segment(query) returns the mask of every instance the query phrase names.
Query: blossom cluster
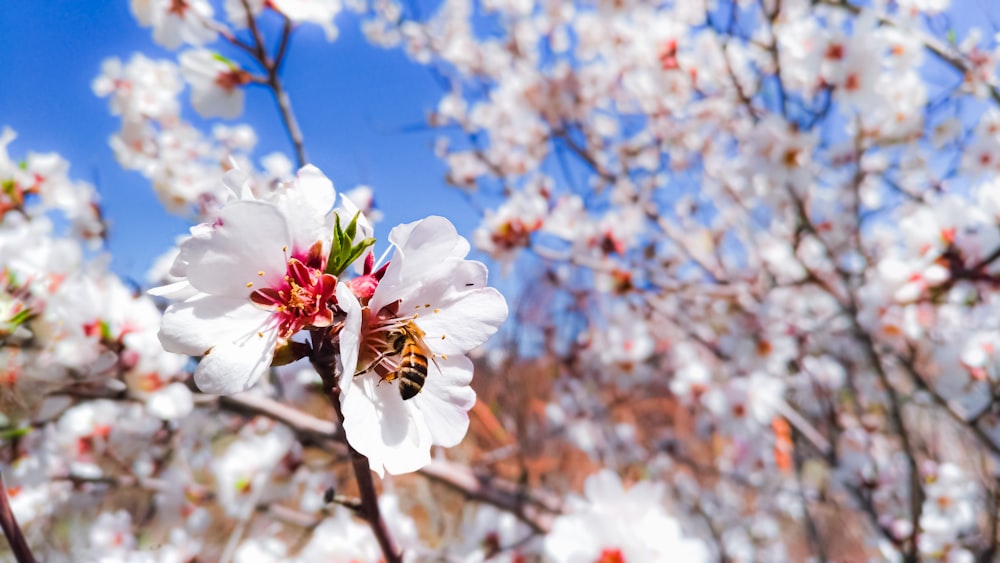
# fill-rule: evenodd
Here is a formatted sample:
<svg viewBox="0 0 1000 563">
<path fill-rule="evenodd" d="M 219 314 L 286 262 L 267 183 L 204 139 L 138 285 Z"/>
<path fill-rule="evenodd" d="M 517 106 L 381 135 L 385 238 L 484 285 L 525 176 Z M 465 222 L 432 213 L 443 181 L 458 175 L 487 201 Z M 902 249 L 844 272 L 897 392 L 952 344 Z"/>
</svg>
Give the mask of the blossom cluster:
<svg viewBox="0 0 1000 563">
<path fill-rule="evenodd" d="M 977 491 L 945 495 L 950 527 L 928 505 L 938 486 L 927 483 L 927 467 L 984 467 L 994 475 L 1000 446 L 996 362 L 996 289 L 1000 280 L 1000 215 L 996 214 L 998 40 L 976 30 L 943 33 L 933 22 L 949 10 L 951 2 L 658 2 L 534 3 L 449 1 L 429 16 L 414 16 L 394 1 L 368 3 L 365 30 L 373 43 L 402 49 L 412 60 L 438 68 L 452 88 L 441 97 L 430 123 L 442 129 L 438 150 L 453 184 L 487 207 L 473 241 L 514 272 L 543 272 L 522 284 L 524 347 L 553 358 L 544 418 L 533 431 L 555 433 L 607 468 L 655 467 L 682 492 L 693 518 L 704 522 L 718 552 L 738 560 L 786 558 L 802 536 L 820 554 L 848 532 L 859 550 L 843 557 L 965 558 L 989 553 L 988 513 L 997 488 L 990 477 L 979 477 Z M 821 523 L 831 504 L 859 522 L 847 532 Z M 949 512 L 955 494 L 975 505 L 973 518 Z M 497 23 L 485 37 L 477 20 L 481 16 Z"/>
<path fill-rule="evenodd" d="M 444 0 L 429 13 L 397 0 L 349 1 L 370 43 L 399 50 L 436 74 L 447 88 L 429 115 L 448 182 L 486 210 L 469 242 L 442 216 L 396 226 L 379 245 L 369 189 L 340 194 L 308 159 L 280 74 L 290 37 L 300 25 L 317 26 L 335 41 L 337 0 L 134 0 L 132 13 L 177 60 L 109 59 L 92 88 L 122 121 L 110 144 L 121 164 L 146 176 L 164 204 L 198 223 L 155 268 L 153 300 L 109 273 L 106 258 L 92 255 L 105 231 L 92 187 L 68 179 L 67 164 L 55 155 L 6 156 L 12 133 L 0 134 L 0 366 L 2 467 L 14 513 L 46 555 L 75 554 L 115 560 L 352 561 L 572 561 L 991 560 L 997 556 L 1000 458 L 1000 113 L 999 38 L 945 23 L 959 6 L 947 0 L 490 1 Z M 255 132 L 246 124 L 215 125 L 210 136 L 183 117 L 187 104 L 204 118 L 237 119 L 253 86 L 271 90 L 296 155 L 255 157 Z M 506 300 L 487 284 L 487 265 L 468 258 L 474 246 L 511 275 L 512 315 L 505 347 L 476 352 L 508 317 Z M 263 21 L 282 25 L 277 42 L 262 37 Z M 351 465 L 358 489 L 338 471 Z M 371 471 L 383 478 L 377 501 Z M 70 532 L 46 543 L 53 528 Z"/>
</svg>

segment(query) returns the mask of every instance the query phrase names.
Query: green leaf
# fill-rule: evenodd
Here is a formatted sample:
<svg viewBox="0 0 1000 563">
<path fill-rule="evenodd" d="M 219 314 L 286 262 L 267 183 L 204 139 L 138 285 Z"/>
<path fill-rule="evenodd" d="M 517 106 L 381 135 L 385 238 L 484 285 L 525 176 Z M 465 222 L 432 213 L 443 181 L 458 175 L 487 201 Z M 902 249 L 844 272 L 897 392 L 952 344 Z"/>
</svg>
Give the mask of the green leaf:
<svg viewBox="0 0 1000 563">
<path fill-rule="evenodd" d="M 361 214 L 359 210 L 345 229 L 341 227 L 339 215 L 335 217 L 334 233 L 326 269 L 326 273 L 339 277 L 342 272 L 355 261 L 363 255 L 365 251 L 375 243 L 375 238 L 365 238 L 356 245 L 352 242 L 357 233 L 357 223 Z"/>
<path fill-rule="evenodd" d="M 29 309 L 23 309 L 11 317 L 8 322 L 12 326 L 17 326 L 24 323 L 28 320 L 33 316 L 33 312 Z"/>
<path fill-rule="evenodd" d="M 352 219 L 345 232 L 350 240 L 353 241 L 357 231 L 357 222 L 360 216 L 360 209 Z"/>
<path fill-rule="evenodd" d="M 352 248 L 350 255 L 346 259 L 344 267 L 346 267 L 353 263 L 363 255 L 367 249 L 374 245 L 376 241 L 374 238 L 363 239 L 357 246 Z"/>
<path fill-rule="evenodd" d="M 232 61 L 219 53 L 213 52 L 212 54 L 212 58 L 217 61 L 221 62 L 232 68 L 237 68 L 237 65 Z"/>
<path fill-rule="evenodd" d="M 334 270 L 337 263 L 338 263 L 341 250 L 341 244 L 339 216 L 335 214 L 335 222 L 330 251 L 328 257 L 328 263 L 325 272 L 339 277 L 340 272 Z"/>
<path fill-rule="evenodd" d="M 112 338 L 110 325 L 106 321 L 102 320 L 98 322 L 99 324 L 101 339 L 106 342 L 110 342 L 113 340 Z"/>
<path fill-rule="evenodd" d="M 0 440 L 8 440 L 25 436 L 29 434 L 33 430 L 29 425 L 24 427 L 13 428 L 0 430 Z"/>
</svg>

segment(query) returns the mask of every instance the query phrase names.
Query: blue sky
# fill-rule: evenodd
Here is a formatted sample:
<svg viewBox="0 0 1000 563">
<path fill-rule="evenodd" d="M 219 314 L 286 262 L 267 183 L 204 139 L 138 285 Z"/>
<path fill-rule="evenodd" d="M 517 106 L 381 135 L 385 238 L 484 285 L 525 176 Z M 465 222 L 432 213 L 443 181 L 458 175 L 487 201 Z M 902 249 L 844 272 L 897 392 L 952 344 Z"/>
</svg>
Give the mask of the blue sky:
<svg viewBox="0 0 1000 563">
<path fill-rule="evenodd" d="M 105 100 L 92 95 L 90 85 L 105 58 L 116 56 L 124 60 L 137 50 L 153 58 L 176 58 L 177 53 L 164 50 L 153 43 L 149 29 L 140 28 L 131 15 L 126 0 L 51 0 L 5 2 L 0 22 L 0 56 L 4 78 L 0 93 L 0 127 L 6 124 L 18 132 L 18 139 L 10 148 L 13 158 L 23 157 L 28 152 L 58 152 L 71 163 L 70 176 L 98 187 L 106 213 L 112 223 L 109 244 L 114 272 L 141 281 L 152 259 L 171 246 L 175 236 L 188 230 L 188 223 L 163 211 L 146 180 L 139 173 L 123 170 L 114 159 L 107 140 L 119 127 L 118 117 L 111 116 Z M 344 191 L 362 182 L 375 188 L 376 203 L 385 216 L 376 233 L 382 241 L 391 226 L 433 214 L 446 215 L 468 236 L 478 222 L 478 215 L 459 191 L 444 184 L 445 167 L 432 153 L 437 134 L 424 128 L 427 112 L 435 106 L 442 90 L 429 71 L 408 61 L 400 52 L 373 48 L 364 41 L 354 14 L 342 13 L 336 20 L 341 37 L 328 44 L 319 28 L 305 25 L 294 33 L 283 76 L 301 125 L 309 157 Z M 269 91 L 253 86 L 248 93 L 246 113 L 238 120 L 252 125 L 259 136 L 256 157 L 279 150 L 294 158 Z M 188 107 L 184 118 L 203 124 Z M 220 42 L 217 48 L 228 56 L 235 54 Z"/>
<path fill-rule="evenodd" d="M 149 29 L 140 28 L 129 12 L 127 0 L 6 1 L 0 21 L 0 59 L 4 78 L 0 91 L 0 126 L 9 125 L 20 134 L 11 151 L 16 158 L 30 151 L 60 153 L 71 162 L 71 177 L 96 184 L 112 226 L 109 247 L 113 257 L 112 268 L 119 274 L 141 281 L 153 257 L 170 247 L 175 236 L 187 231 L 187 222 L 163 212 L 146 180 L 138 173 L 121 169 L 106 142 L 119 127 L 118 117 L 111 116 L 105 100 L 92 95 L 90 84 L 105 57 L 127 58 L 137 50 L 151 57 L 176 59 L 176 54 L 154 45 Z M 444 184 L 445 166 L 432 154 L 436 133 L 425 129 L 426 115 L 443 92 L 429 70 L 409 62 L 398 50 L 387 51 L 370 46 L 360 34 L 356 16 L 345 12 L 336 19 L 341 37 L 329 44 L 318 27 L 306 25 L 295 32 L 283 75 L 302 127 L 309 156 L 343 191 L 363 182 L 375 188 L 376 202 L 385 216 L 376 233 L 382 240 L 391 226 L 436 213 L 450 218 L 467 237 L 478 222 L 478 215 L 459 191 Z M 277 150 L 293 155 L 270 94 L 260 86 L 250 88 L 246 112 L 240 120 L 254 126 L 260 140 L 255 157 Z M 1000 12 L 983 0 L 955 0 L 952 23 L 960 39 L 972 24 L 985 26 L 987 36 L 993 31 L 990 23 Z M 221 43 L 215 44 L 224 54 L 238 58 L 238 53 Z M 188 108 L 184 116 L 196 123 L 204 123 Z"/>
</svg>

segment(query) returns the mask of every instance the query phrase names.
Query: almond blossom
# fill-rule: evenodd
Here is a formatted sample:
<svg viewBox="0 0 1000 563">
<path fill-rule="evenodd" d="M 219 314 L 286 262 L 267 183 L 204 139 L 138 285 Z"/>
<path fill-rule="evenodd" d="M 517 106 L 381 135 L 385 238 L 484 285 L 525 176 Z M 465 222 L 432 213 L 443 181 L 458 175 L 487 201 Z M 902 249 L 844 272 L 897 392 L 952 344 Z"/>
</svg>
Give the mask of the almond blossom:
<svg viewBox="0 0 1000 563">
<path fill-rule="evenodd" d="M 225 57 L 204 48 L 183 52 L 180 58 L 181 72 L 192 88 L 192 105 L 203 117 L 219 117 L 232 119 L 243 113 L 244 93 L 243 87 L 251 80 L 250 74 Z"/>
<path fill-rule="evenodd" d="M 324 30 L 327 41 L 332 41 L 337 38 L 338 33 L 333 21 L 341 9 L 341 0 L 270 0 L 273 7 L 289 18 L 293 22 L 298 24 L 305 23 L 313 23 L 318 25 Z"/>
<path fill-rule="evenodd" d="M 328 305 L 333 297 L 336 279 L 323 271 L 332 230 L 333 184 L 314 166 L 301 169 L 296 180 L 269 200 L 256 200 L 248 193 L 249 185 L 240 184 L 240 172 L 229 177 L 231 187 L 241 190 L 242 199 L 234 199 L 222 208 L 214 222 L 192 228 L 191 237 L 183 243 L 170 273 L 182 280 L 156 289 L 151 293 L 173 300 L 164 315 L 159 337 L 166 350 L 204 357 L 195 371 L 195 381 L 203 392 L 225 394 L 248 390 L 267 369 L 278 346 L 287 344 L 292 336 L 307 326 L 329 326 L 334 319 Z"/>
<path fill-rule="evenodd" d="M 662 505 L 663 491 L 660 483 L 643 482 L 626 489 L 614 473 L 606 470 L 588 477 L 584 485 L 584 498 L 573 498 L 566 514 L 557 518 L 550 533 L 545 539 L 545 553 L 549 560 L 559 563 L 569 563 L 599 561 L 710 561 L 710 552 L 700 540 L 685 537 L 679 522 L 668 514 Z"/>
<path fill-rule="evenodd" d="M 352 291 L 338 287 L 338 298 L 348 317 L 341 337 L 343 369 L 341 403 L 348 442 L 368 458 L 371 469 L 380 475 L 412 472 L 430 462 L 431 445 L 454 446 L 465 436 L 469 422 L 467 412 L 475 402 L 475 394 L 469 385 L 473 374 L 472 363 L 465 354 L 486 341 L 507 317 L 507 304 L 499 292 L 486 286 L 487 269 L 482 263 L 464 259 L 471 247 L 447 219 L 431 216 L 424 220 L 395 227 L 388 236 L 395 249 L 387 267 L 379 273 L 368 271 L 348 283 Z M 393 340 L 404 329 L 421 340 L 428 354 L 426 381 L 413 398 L 402 396 L 399 381 L 388 378 L 404 361 L 393 350 Z"/>
<path fill-rule="evenodd" d="M 504 266 L 518 303 L 504 350 L 472 351 L 504 323 L 507 307 L 450 223 L 438 216 L 395 228 L 384 261 L 373 255 L 376 185 L 337 200 L 330 184 L 309 162 L 283 80 L 319 26 L 333 39 L 340 0 L 132 0 L 133 13 L 163 47 L 196 46 L 158 61 L 140 55 L 107 61 L 92 87 L 121 121 L 110 146 L 122 167 L 139 172 L 168 210 L 200 223 L 154 271 L 167 316 L 108 268 L 100 203 L 88 185 L 70 180 L 67 162 L 52 153 L 7 154 L 12 132 L 0 133 L 0 403 L 0 462 L 13 510 L 43 560 L 105 557 L 123 560 L 453 560 L 651 561 L 690 560 L 990 560 L 997 555 L 997 466 L 1000 450 L 1000 95 L 998 36 L 982 31 L 992 6 L 940 1 L 701 0 L 562 2 L 445 0 L 427 8 L 393 0 L 349 0 L 367 39 L 432 69 L 444 87 L 429 119 L 449 181 L 482 212 L 472 242 Z M 185 115 L 236 116 L 249 80 L 272 93 L 295 155 L 254 155 L 257 137 L 250 125 L 213 126 Z M 478 509 L 474 525 L 456 520 L 443 487 L 496 507 Z M 371 475 L 420 470 L 421 476 L 384 482 L 378 495 Z M 357 479 L 359 499 L 339 479 L 348 462 Z M 582 497 L 567 495 L 588 473 Z M 222 398 L 193 394 L 193 387 L 230 396 Z M 233 530 L 223 547 L 217 530 Z"/>
<path fill-rule="evenodd" d="M 215 39 L 217 33 L 210 26 L 214 10 L 208 0 L 131 0 L 132 13 L 143 27 L 153 27 L 153 38 L 159 44 L 169 49 L 176 49 L 183 44 L 202 45 Z"/>
</svg>

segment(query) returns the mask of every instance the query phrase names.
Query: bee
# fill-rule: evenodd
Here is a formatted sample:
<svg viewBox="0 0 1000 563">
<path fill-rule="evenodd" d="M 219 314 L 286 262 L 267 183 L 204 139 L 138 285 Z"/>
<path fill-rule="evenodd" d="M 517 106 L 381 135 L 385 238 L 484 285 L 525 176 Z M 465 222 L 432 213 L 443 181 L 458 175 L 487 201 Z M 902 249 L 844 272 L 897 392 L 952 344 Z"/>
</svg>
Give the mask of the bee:
<svg viewBox="0 0 1000 563">
<path fill-rule="evenodd" d="M 428 357 L 437 367 L 437 362 L 424 341 L 425 333 L 413 323 L 409 322 L 395 330 L 390 336 L 391 352 L 400 359 L 396 370 L 383 376 L 382 381 L 393 381 L 399 378 L 399 392 L 404 401 L 413 398 L 422 390 L 428 374 Z"/>
</svg>

